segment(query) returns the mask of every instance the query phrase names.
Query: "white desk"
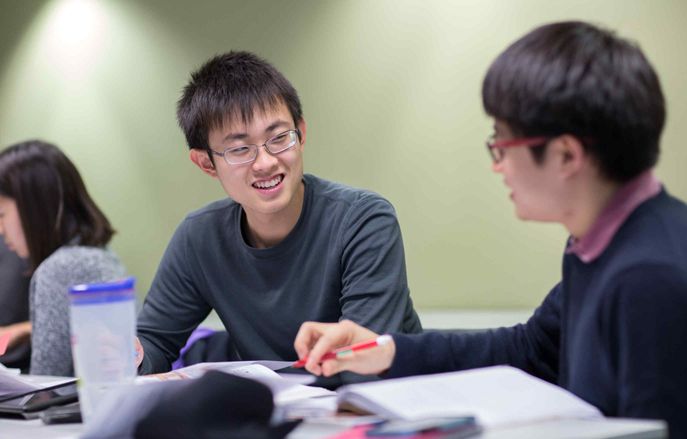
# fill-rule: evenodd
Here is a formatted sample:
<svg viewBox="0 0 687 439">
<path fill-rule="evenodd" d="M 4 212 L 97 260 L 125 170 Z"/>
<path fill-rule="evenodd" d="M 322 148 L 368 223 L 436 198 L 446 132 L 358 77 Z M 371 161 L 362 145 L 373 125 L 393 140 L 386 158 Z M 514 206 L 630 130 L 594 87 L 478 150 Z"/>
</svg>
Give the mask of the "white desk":
<svg viewBox="0 0 687 439">
<path fill-rule="evenodd" d="M 78 438 L 83 429 L 83 424 L 64 424 L 46 425 L 39 419 L 28 420 L 0 418 L 0 437 L 7 438 L 46 439 L 74 439 Z"/>
<path fill-rule="evenodd" d="M 534 439 L 538 438 L 557 439 L 617 439 L 621 438 L 634 439 L 660 439 L 667 438 L 667 432 L 665 423 L 658 421 L 649 421 L 626 419 L 607 419 L 605 420 L 569 420 L 553 421 L 488 431 L 477 437 L 481 439 Z M 76 439 L 83 430 L 83 424 L 71 424 L 45 425 L 39 420 L 0 419 L 0 436 L 11 438 L 36 439 Z M 295 429 L 289 436 L 290 439 L 317 439 L 329 436 L 343 431 L 346 427 L 329 424 L 325 425 L 306 421 Z"/>
</svg>

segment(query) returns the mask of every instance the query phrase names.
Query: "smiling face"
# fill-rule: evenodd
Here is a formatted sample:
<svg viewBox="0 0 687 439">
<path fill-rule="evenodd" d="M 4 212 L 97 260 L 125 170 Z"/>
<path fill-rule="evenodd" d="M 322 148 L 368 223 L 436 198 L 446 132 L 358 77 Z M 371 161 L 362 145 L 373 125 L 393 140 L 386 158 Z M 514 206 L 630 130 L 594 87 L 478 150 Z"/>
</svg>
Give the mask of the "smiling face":
<svg viewBox="0 0 687 439">
<path fill-rule="evenodd" d="M 14 199 L 3 196 L 0 196 L 0 234 L 2 234 L 9 249 L 13 251 L 20 257 L 25 258 L 29 257 L 29 252 L 17 207 Z"/>
<path fill-rule="evenodd" d="M 500 162 L 493 164 L 493 171 L 503 175 L 505 185 L 511 190 L 510 197 L 514 204 L 517 217 L 523 220 L 531 220 L 549 222 L 555 221 L 560 222 L 565 211 L 563 191 L 559 184 L 560 180 L 556 173 L 556 168 L 548 156 L 551 151 L 546 150 L 543 162 L 537 163 L 528 147 L 505 148 L 503 158 Z M 515 137 L 505 122 L 495 120 L 495 135 L 497 139 L 511 139 Z"/>
<path fill-rule="evenodd" d="M 227 149 L 249 144 L 261 145 L 275 136 L 285 131 L 299 128 L 302 137 L 293 147 L 275 155 L 270 154 L 264 147 L 259 146 L 256 161 L 237 165 L 230 165 L 220 156 L 214 156 L 214 167 L 204 151 L 197 150 L 192 151 L 192 160 L 205 172 L 214 177 L 218 178 L 227 195 L 242 206 L 245 212 L 249 225 L 254 222 L 271 223 L 282 221 L 295 224 L 300 214 L 304 189 L 302 181 L 303 173 L 303 146 L 305 138 L 305 122 L 301 121 L 295 126 L 288 108 L 283 103 L 265 112 L 256 111 L 249 123 L 238 121 L 226 121 L 223 126 L 209 131 L 208 143 L 213 150 L 221 153 Z"/>
</svg>

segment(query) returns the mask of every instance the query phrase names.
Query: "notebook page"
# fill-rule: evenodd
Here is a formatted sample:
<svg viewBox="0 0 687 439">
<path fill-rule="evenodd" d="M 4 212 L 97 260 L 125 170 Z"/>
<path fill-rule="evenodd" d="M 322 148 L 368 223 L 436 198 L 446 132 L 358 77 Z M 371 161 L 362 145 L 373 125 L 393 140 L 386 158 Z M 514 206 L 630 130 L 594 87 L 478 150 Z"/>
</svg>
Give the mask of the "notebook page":
<svg viewBox="0 0 687 439">
<path fill-rule="evenodd" d="M 601 417 L 601 413 L 594 407 L 567 391 L 509 366 L 495 366 L 487 368 L 440 374 L 419 376 L 346 386 L 339 390 L 339 402 L 348 402 L 366 410 L 394 418 L 415 419 L 434 417 L 474 415 L 484 427 L 490 427 L 530 422 L 544 419 Z"/>
</svg>

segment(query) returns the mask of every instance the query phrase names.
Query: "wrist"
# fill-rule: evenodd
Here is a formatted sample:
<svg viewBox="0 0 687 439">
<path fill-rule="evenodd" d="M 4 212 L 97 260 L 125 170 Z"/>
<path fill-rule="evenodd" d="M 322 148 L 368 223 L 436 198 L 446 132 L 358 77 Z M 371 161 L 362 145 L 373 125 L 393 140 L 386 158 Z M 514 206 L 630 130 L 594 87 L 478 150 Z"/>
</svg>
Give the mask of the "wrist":
<svg viewBox="0 0 687 439">
<path fill-rule="evenodd" d="M 396 347 L 392 337 L 391 341 L 382 346 L 382 370 L 379 374 L 384 374 L 391 368 L 396 352 Z"/>
</svg>

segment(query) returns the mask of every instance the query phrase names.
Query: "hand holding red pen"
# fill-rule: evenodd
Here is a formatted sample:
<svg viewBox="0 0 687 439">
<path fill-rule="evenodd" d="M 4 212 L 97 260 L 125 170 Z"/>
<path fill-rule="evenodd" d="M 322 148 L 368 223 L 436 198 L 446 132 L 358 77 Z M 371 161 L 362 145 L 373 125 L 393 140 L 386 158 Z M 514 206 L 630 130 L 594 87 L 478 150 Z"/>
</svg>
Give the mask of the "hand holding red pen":
<svg viewBox="0 0 687 439">
<path fill-rule="evenodd" d="M 313 374 L 329 376 L 344 370 L 348 370 L 363 374 L 378 374 L 388 369 L 392 363 L 395 353 L 395 346 L 391 337 L 387 338 L 365 328 L 350 321 L 345 320 L 338 323 L 325 323 L 307 322 L 302 325 L 296 337 L 294 347 L 300 359 L 305 360 L 305 368 Z"/>
</svg>

